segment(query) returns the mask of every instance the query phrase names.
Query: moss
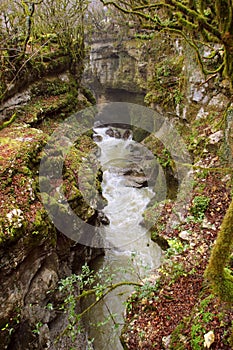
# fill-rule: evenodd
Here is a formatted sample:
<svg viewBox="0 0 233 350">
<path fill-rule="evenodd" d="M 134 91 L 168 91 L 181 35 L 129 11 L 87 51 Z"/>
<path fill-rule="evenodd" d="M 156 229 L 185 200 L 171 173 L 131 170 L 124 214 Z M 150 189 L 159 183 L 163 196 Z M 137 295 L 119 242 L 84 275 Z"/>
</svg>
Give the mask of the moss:
<svg viewBox="0 0 233 350">
<path fill-rule="evenodd" d="M 229 342 L 230 346 L 232 346 L 233 349 L 233 326 L 232 324 L 231 333 L 231 334 L 229 338 Z"/>
<path fill-rule="evenodd" d="M 39 84 L 36 84 L 33 90 L 33 97 L 26 106 L 21 106 L 17 113 L 17 119 L 0 132 L 0 186 L 1 190 L 0 205 L 1 220 L 0 225 L 0 245 L 6 247 L 22 237 L 36 245 L 44 239 L 52 240 L 54 245 L 56 240 L 56 231 L 42 204 L 39 191 L 38 176 L 38 169 L 43 152 L 43 148 L 48 140 L 48 135 L 40 130 L 28 126 L 28 122 L 39 127 L 42 120 L 56 119 L 53 126 L 57 126 L 57 121 L 68 115 L 72 110 L 77 109 L 77 88 L 57 80 L 45 80 Z M 63 189 L 70 205 L 77 214 L 86 221 L 96 214 L 94 209 L 86 203 L 79 188 L 79 182 L 76 176 L 82 161 L 89 153 L 95 152 L 96 145 L 91 138 L 93 132 L 89 131 L 86 135 L 82 135 L 71 149 L 64 166 L 64 174 Z M 40 179 L 48 192 L 47 200 L 51 202 L 52 213 L 61 213 L 62 218 L 67 212 L 66 207 L 57 201 L 51 193 L 52 189 L 49 180 L 45 177 Z M 93 174 L 92 170 L 84 174 L 87 188 L 94 186 L 96 193 L 101 189 L 100 181 L 101 175 L 97 167 Z M 22 214 L 22 225 L 15 227 L 7 218 L 7 214 L 18 208 Z M 59 149 L 47 166 L 55 167 L 64 161 L 61 153 Z M 53 127 L 49 127 L 48 133 L 53 131 Z"/>
<path fill-rule="evenodd" d="M 0 126 L 0 130 L 4 129 L 5 128 L 15 121 L 15 120 L 17 116 L 17 115 L 15 112 L 8 121 L 6 121 L 1 125 Z"/>
<path fill-rule="evenodd" d="M 48 233 L 48 228 L 51 228 L 51 224 L 49 224 L 48 216 L 44 208 L 40 210 L 37 210 L 35 216 L 33 223 L 32 230 L 32 234 L 36 232 L 38 234 L 40 234 L 46 236 Z"/>
<path fill-rule="evenodd" d="M 141 128 L 137 127 L 134 126 L 133 129 L 133 138 L 136 142 L 140 142 L 144 140 L 144 139 L 150 135 L 151 134 L 147 131 Z"/>
<path fill-rule="evenodd" d="M 48 80 L 44 79 L 46 80 L 43 80 L 34 85 L 31 90 L 32 96 L 33 97 L 38 97 L 47 96 L 45 97 L 52 96 L 57 96 L 66 93 L 70 91 L 70 87 L 68 83 L 63 81 L 59 79 Z"/>
<path fill-rule="evenodd" d="M 90 89 L 86 88 L 87 87 L 83 87 L 82 86 L 81 91 L 83 94 L 92 105 L 95 105 L 96 104 L 96 100 L 93 94 Z"/>
<path fill-rule="evenodd" d="M 25 106 L 27 107 L 22 108 L 21 112 L 19 115 L 20 120 L 27 123 L 31 125 L 35 125 L 38 127 L 41 122 L 46 118 L 56 118 L 63 114 L 64 116 L 71 112 L 76 106 L 77 102 L 77 91 L 68 91 L 70 92 L 63 93 L 59 95 L 53 96 L 47 96 L 32 99 L 32 101 Z"/>
<path fill-rule="evenodd" d="M 233 303 L 233 277 L 229 270 L 225 268 L 227 264 L 228 264 L 233 247 L 233 229 L 232 231 L 233 223 L 233 201 L 232 201 L 225 216 L 219 233 L 214 247 L 213 248 L 208 265 L 205 272 L 205 276 L 210 282 L 214 292 L 218 294 L 222 300 L 228 302 Z"/>
<path fill-rule="evenodd" d="M 48 192 L 52 191 L 52 189 L 50 181 L 48 178 L 49 177 L 46 177 L 40 176 L 40 187 L 44 189 L 47 192 L 45 193 L 50 193 Z"/>
<path fill-rule="evenodd" d="M 182 92 L 183 90 L 184 80 L 182 71 L 184 60 L 184 56 L 178 56 L 172 57 L 170 52 L 170 57 L 164 60 L 157 62 L 154 67 L 154 73 L 149 83 L 149 91 L 145 97 L 145 103 L 150 106 L 152 103 L 159 104 L 167 109 L 171 108 L 173 109 L 176 105 L 180 105 L 183 100 L 183 96 Z"/>
<path fill-rule="evenodd" d="M 214 293 L 216 293 L 221 299 L 222 300 L 228 302 L 232 304 L 233 302 L 233 277 L 232 272 L 225 268 L 221 275 L 214 273 L 208 268 L 208 269 L 205 275 L 211 282 L 212 288 Z"/>
<path fill-rule="evenodd" d="M 34 218 L 35 213 L 39 205 L 36 192 L 37 190 L 37 181 L 36 172 L 40 157 L 40 152 L 46 141 L 45 136 L 36 129 L 12 126 L 4 129 L 0 132 L 1 148 L 1 152 L 3 156 L 0 160 L 0 167 L 1 173 L 0 177 L 1 187 L 1 196 L 0 213 L 2 218 L 1 223 L 0 236 L 1 244 L 7 244 L 8 241 L 12 242 L 16 240 L 20 237 L 28 234 L 32 228 L 31 224 Z"/>
<path fill-rule="evenodd" d="M 165 147 L 161 141 L 157 139 L 154 135 L 150 135 L 142 142 L 154 155 L 160 164 L 162 168 L 165 175 L 166 184 L 159 187 L 163 189 L 166 188 L 166 193 L 165 195 L 167 199 L 175 199 L 177 195 L 178 188 L 178 184 L 176 164 L 171 155 L 171 152 Z M 160 198 L 164 199 L 164 192 L 158 194 L 158 201 Z M 163 178 L 160 177 L 160 181 L 163 181 Z M 155 194 L 157 191 L 155 189 Z"/>
</svg>

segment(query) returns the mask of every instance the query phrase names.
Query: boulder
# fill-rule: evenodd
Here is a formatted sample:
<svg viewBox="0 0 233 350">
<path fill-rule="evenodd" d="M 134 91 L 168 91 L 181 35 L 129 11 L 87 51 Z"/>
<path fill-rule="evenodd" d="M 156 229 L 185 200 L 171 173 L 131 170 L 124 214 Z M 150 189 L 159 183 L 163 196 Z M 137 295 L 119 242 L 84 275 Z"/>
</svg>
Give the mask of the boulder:
<svg viewBox="0 0 233 350">
<path fill-rule="evenodd" d="M 131 131 L 129 129 L 125 130 L 125 132 L 123 134 L 122 138 L 125 140 L 129 139 L 131 135 Z"/>
<path fill-rule="evenodd" d="M 106 130 L 105 134 L 111 137 L 114 137 L 114 130 L 112 128 L 108 128 L 110 129 Z"/>
</svg>

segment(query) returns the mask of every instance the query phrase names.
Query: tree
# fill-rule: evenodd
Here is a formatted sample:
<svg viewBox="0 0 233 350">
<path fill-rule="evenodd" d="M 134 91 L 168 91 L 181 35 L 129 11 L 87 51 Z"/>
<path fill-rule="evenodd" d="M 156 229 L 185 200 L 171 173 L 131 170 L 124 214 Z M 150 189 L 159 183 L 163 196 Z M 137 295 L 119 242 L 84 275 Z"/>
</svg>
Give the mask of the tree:
<svg viewBox="0 0 233 350">
<path fill-rule="evenodd" d="M 195 50 L 199 62 L 204 73 L 209 74 L 220 72 L 230 80 L 231 86 L 233 86 L 233 0 L 216 0 L 214 1 L 206 0 L 128 0 L 130 1 L 120 0 L 114 1 L 100 0 L 106 6 L 112 5 L 122 12 L 133 18 L 137 18 L 141 24 L 141 28 L 154 31 L 167 31 L 172 32 L 184 38 L 191 47 Z M 205 47 L 211 48 L 212 52 L 208 57 L 203 57 Z M 213 66 L 209 65 L 212 60 Z"/>
<path fill-rule="evenodd" d="M 42 35 L 49 34 L 55 34 L 60 46 L 64 53 L 70 57 L 70 71 L 74 77 L 78 80 L 80 79 L 83 71 L 83 62 L 85 55 L 84 34 L 85 18 L 88 8 L 89 0 L 45 0 L 42 4 L 37 13 L 36 22 L 37 29 Z"/>
<path fill-rule="evenodd" d="M 222 74 L 230 81 L 231 88 L 233 88 L 233 0 L 217 0 L 213 1 L 207 0 L 120 0 L 113 1 L 100 0 L 106 6 L 113 6 L 133 19 L 139 21 L 141 28 L 150 31 L 167 31 L 180 35 L 195 51 L 204 74 L 213 74 L 218 72 Z M 209 262 L 204 276 L 210 281 L 215 292 L 219 295 L 221 299 L 233 303 L 233 277 L 229 269 L 226 268 L 233 248 L 233 200 L 224 218 L 216 243 L 213 248 Z M 203 57 L 205 47 L 211 48 L 211 54 L 207 57 Z"/>
<path fill-rule="evenodd" d="M 1 59 L 0 82 L 0 102 L 4 99 L 12 86 L 28 74 L 32 74 L 31 70 L 34 62 L 39 72 L 38 63 L 42 63 L 42 51 L 46 52 L 48 57 L 48 46 L 52 47 L 50 53 L 60 52 L 60 56 L 66 56 L 70 72 L 73 76 L 75 81 L 80 81 L 83 70 L 83 63 L 85 55 L 84 34 L 85 16 L 88 6 L 89 0 L 39 0 L 35 1 L 19 0 L 10 1 L 2 0 L 0 6 L 0 47 Z"/>
<path fill-rule="evenodd" d="M 233 277 L 230 270 L 225 267 L 229 261 L 230 256 L 233 246 L 233 201 L 232 201 L 225 216 L 221 227 L 215 244 L 211 254 L 207 268 L 205 272 L 205 277 L 210 281 L 215 292 L 219 295 L 222 300 L 233 303 Z"/>
</svg>

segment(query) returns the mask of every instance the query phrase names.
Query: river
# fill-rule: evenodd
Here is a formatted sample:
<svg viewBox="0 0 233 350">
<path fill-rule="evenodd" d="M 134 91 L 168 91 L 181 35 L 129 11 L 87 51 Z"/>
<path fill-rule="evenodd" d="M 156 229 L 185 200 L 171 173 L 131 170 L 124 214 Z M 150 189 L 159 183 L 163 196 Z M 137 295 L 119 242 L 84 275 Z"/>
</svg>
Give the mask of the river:
<svg viewBox="0 0 233 350">
<path fill-rule="evenodd" d="M 145 228 L 141 224 L 143 219 L 142 214 L 151 199 L 154 195 L 153 186 L 145 187 L 135 182 L 135 178 L 130 178 L 125 176 L 125 169 L 140 167 L 140 156 L 135 157 L 134 149 L 138 150 L 139 144 L 130 137 L 126 139 L 122 138 L 124 130 L 118 129 L 113 131 L 121 134 L 121 139 L 107 135 L 109 128 L 103 127 L 94 129 L 100 139 L 97 143 L 101 150 L 99 158 L 102 167 L 103 173 L 102 189 L 103 195 L 107 200 L 107 204 L 103 211 L 110 221 L 110 224 L 104 228 L 104 235 L 109 247 L 106 251 L 105 256 L 95 261 L 94 266 L 95 270 L 98 271 L 107 269 L 108 277 L 113 275 L 114 282 L 127 280 L 128 281 L 138 281 L 143 278 L 159 266 L 161 257 L 161 250 L 155 243 L 150 240 L 150 235 Z M 124 303 L 132 291 L 133 287 L 124 287 L 111 293 L 89 313 L 87 321 L 90 337 L 94 339 L 93 346 L 95 350 L 123 350 L 119 337 L 123 323 L 123 318 L 125 307 Z M 107 277 L 104 276 L 102 284 Z M 105 323 L 106 318 L 110 322 Z M 95 326 L 99 323 L 99 327 Z"/>
</svg>

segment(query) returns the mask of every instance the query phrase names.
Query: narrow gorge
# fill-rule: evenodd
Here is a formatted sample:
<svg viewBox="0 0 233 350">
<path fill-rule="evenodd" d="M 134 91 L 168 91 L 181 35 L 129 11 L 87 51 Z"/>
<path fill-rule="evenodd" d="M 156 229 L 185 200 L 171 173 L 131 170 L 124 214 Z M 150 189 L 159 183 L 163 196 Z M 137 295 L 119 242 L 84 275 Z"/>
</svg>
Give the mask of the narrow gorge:
<svg viewBox="0 0 233 350">
<path fill-rule="evenodd" d="M 233 115 L 231 85 L 221 70 L 208 76 L 201 70 L 199 58 L 185 38 L 168 31 L 153 31 L 119 13 L 96 7 L 96 2 L 74 0 L 67 8 L 62 0 L 54 5 L 54 14 L 44 2 L 34 4 L 35 12 L 27 4 L 14 4 L 15 18 L 23 35 L 14 34 L 6 21 L 1 24 L 1 34 L 7 45 L 2 48 L 0 80 L 0 299 L 0 343 L 2 349 L 11 350 L 39 349 L 62 350 L 170 350 L 201 350 L 204 346 L 214 350 L 230 350 L 232 345 L 232 295 L 228 288 L 221 290 L 221 298 L 209 282 L 205 272 L 232 194 Z M 228 242 L 230 248 L 223 253 L 229 258 L 224 270 L 230 282 L 232 277 L 232 244 Z M 1 18 L 10 18 L 8 4 L 0 5 Z M 202 52 L 206 60 L 211 57 L 210 46 L 203 45 Z M 216 53 L 213 65 L 217 66 L 222 54 L 216 43 Z"/>
</svg>

